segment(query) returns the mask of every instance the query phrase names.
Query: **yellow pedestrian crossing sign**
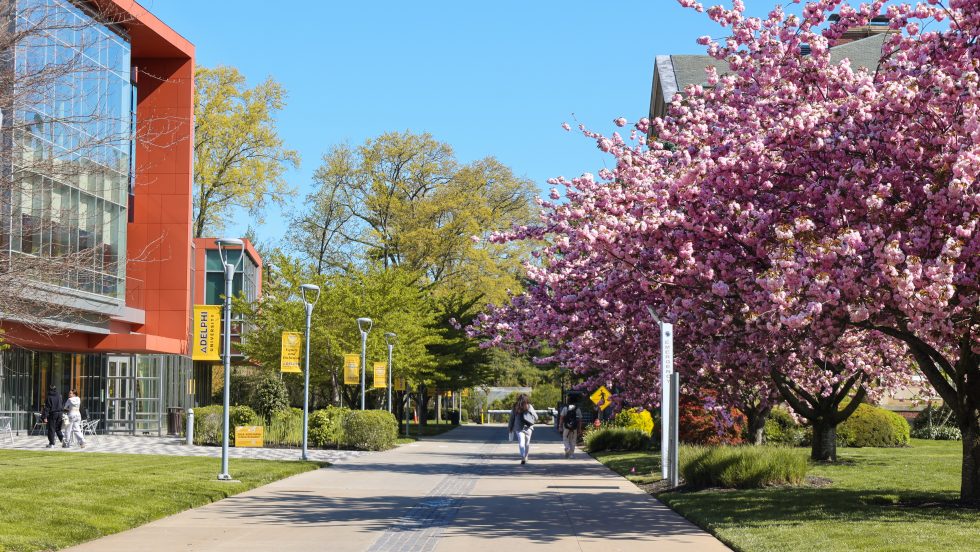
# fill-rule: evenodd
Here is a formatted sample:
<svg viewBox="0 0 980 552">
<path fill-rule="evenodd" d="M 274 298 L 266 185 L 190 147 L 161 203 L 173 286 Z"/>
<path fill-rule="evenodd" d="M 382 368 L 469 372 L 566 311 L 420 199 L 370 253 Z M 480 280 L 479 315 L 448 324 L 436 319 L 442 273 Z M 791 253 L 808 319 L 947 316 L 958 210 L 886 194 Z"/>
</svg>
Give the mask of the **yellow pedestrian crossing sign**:
<svg viewBox="0 0 980 552">
<path fill-rule="evenodd" d="M 611 405 L 611 392 L 604 386 L 600 386 L 590 397 L 591 401 L 596 404 L 597 408 L 601 411 L 605 409 Z"/>
</svg>

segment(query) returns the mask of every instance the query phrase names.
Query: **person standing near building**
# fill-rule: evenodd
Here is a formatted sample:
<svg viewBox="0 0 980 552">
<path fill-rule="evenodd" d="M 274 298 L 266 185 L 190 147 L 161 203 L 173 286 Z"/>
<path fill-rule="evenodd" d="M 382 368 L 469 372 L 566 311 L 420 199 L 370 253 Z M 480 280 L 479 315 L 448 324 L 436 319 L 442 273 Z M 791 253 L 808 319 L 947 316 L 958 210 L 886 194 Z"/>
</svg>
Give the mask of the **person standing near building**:
<svg viewBox="0 0 980 552">
<path fill-rule="evenodd" d="M 537 421 L 538 417 L 526 394 L 521 394 L 517 399 L 511 412 L 508 427 L 510 433 L 516 434 L 521 458 L 521 464 L 526 464 L 529 452 L 530 443 L 534 425 Z"/>
<path fill-rule="evenodd" d="M 74 441 L 79 444 L 80 448 L 85 448 L 85 442 L 82 427 L 82 422 L 80 410 L 80 399 L 74 389 L 69 390 L 69 396 L 65 404 L 68 420 L 68 428 L 66 432 L 68 439 L 64 447 L 68 447 L 70 442 Z"/>
<path fill-rule="evenodd" d="M 47 448 L 53 448 L 55 444 L 55 438 L 56 434 L 63 446 L 67 446 L 62 431 L 62 419 L 64 406 L 62 396 L 58 391 L 56 385 L 50 385 L 42 410 L 42 422 L 47 423 L 47 432 L 49 443 Z"/>
<path fill-rule="evenodd" d="M 563 437 L 565 458 L 570 458 L 574 452 L 577 441 L 582 429 L 582 417 L 579 406 L 576 404 L 580 398 L 575 394 L 569 394 L 566 399 L 566 405 L 561 408 L 559 422 L 559 427 Z"/>
</svg>

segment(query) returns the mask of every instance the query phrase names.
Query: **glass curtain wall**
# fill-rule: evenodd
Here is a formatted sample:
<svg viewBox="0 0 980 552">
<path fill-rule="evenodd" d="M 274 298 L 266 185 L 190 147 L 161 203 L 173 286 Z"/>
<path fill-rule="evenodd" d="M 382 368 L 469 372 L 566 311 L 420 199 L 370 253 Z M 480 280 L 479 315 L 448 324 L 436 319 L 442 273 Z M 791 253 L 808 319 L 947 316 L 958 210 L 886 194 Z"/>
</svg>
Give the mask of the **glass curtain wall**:
<svg viewBox="0 0 980 552">
<path fill-rule="evenodd" d="M 82 414 L 84 419 L 103 419 L 105 388 L 104 384 L 105 354 L 81 354 L 35 351 L 13 348 L 0 352 L 0 415 L 12 416 L 14 430 L 29 430 L 34 422 L 34 413 L 40 413 L 49 385 L 55 385 L 65 398 L 69 389 L 75 389 L 82 401 Z"/>
<path fill-rule="evenodd" d="M 129 41 L 122 31 L 97 22 L 90 15 L 68 0 L 18 0 L 16 27 L 24 36 L 14 50 L 14 76 L 11 177 L 12 185 L 0 221 L 0 257 L 14 262 L 27 256 L 72 258 L 65 273 L 45 274 L 51 284 L 125 301 L 126 232 L 127 212 L 132 185 L 135 117 L 134 88 L 131 78 L 131 51 Z"/>
</svg>

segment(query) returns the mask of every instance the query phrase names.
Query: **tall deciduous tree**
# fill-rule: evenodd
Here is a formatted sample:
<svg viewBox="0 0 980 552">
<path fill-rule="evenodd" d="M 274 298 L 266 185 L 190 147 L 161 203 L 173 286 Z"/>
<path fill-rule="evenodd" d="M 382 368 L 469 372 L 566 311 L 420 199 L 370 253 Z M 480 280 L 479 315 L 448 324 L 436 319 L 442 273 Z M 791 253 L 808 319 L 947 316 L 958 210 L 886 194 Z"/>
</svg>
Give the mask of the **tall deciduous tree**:
<svg viewBox="0 0 980 552">
<path fill-rule="evenodd" d="M 474 243 L 472 237 L 530 222 L 535 215 L 533 182 L 517 176 L 493 157 L 466 164 L 458 163 L 450 146 L 434 139 L 430 134 L 386 133 L 355 148 L 348 145 L 335 146 L 325 156 L 314 177 L 319 187 L 307 198 L 308 209 L 297 217 L 293 241 L 306 258 L 321 272 L 348 268 L 354 263 L 378 263 L 384 267 L 400 267 L 419 273 L 438 299 L 454 297 L 453 301 L 480 306 L 488 300 L 503 301 L 507 289 L 520 289 L 518 277 L 523 248 L 521 244 Z"/>
<path fill-rule="evenodd" d="M 252 88 L 248 87 L 245 78 L 236 68 L 220 66 L 215 68 L 199 68 L 196 73 L 195 106 L 195 160 L 194 235 L 198 238 L 221 229 L 235 209 L 243 209 L 258 217 L 269 202 L 280 203 L 292 193 L 283 176 L 287 169 L 298 166 L 300 161 L 298 153 L 285 147 L 276 127 L 274 115 L 285 106 L 286 92 L 282 86 L 270 78 Z"/>
</svg>

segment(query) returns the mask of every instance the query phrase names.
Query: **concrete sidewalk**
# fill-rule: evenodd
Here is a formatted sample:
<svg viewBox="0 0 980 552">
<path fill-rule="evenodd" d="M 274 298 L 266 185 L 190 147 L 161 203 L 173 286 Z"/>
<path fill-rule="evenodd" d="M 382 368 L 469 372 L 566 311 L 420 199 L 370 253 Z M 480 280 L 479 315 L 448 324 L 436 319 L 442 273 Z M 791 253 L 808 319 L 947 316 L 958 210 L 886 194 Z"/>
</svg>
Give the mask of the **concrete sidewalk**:
<svg viewBox="0 0 980 552">
<path fill-rule="evenodd" d="M 724 545 L 583 453 L 570 460 L 563 458 L 561 444 L 554 429 L 542 426 L 535 431 L 530 462 L 519 466 L 515 443 L 508 443 L 503 426 L 464 426 L 444 435 L 387 452 L 353 458 L 328 468 L 295 476 L 230 498 L 76 547 L 77 551 L 169 551 L 176 550 L 257 551 L 264 550 L 397 551 L 463 550 L 467 552 L 539 549 L 544 550 L 703 551 L 728 550 Z"/>
</svg>

